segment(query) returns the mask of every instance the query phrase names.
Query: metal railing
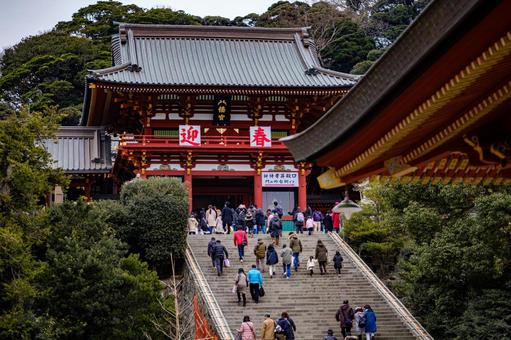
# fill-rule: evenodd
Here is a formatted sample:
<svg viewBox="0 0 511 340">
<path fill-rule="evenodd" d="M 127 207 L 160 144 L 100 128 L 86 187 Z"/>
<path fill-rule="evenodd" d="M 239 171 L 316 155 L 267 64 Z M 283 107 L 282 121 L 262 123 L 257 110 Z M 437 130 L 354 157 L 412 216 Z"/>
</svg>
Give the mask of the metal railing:
<svg viewBox="0 0 511 340">
<path fill-rule="evenodd" d="M 193 277 L 199 293 L 206 307 L 212 323 L 220 339 L 225 340 L 234 340 L 234 336 L 220 307 L 205 277 L 196 260 L 192 250 L 189 244 L 187 244 L 187 248 L 185 252 L 185 257 L 187 265 Z"/>
<path fill-rule="evenodd" d="M 337 233 L 329 233 L 331 238 L 351 260 L 355 266 L 367 279 L 378 292 L 386 301 L 389 305 L 398 315 L 406 325 L 418 339 L 425 340 L 432 340 L 434 339 L 427 331 L 413 316 L 403 304 L 359 256 L 355 252 Z"/>
</svg>

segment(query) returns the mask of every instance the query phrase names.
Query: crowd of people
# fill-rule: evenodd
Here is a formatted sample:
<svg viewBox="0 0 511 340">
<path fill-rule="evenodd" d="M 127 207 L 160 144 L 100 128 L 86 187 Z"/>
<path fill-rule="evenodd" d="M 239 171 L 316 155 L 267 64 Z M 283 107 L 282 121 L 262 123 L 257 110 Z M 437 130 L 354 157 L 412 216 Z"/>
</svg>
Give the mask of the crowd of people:
<svg viewBox="0 0 511 340">
<path fill-rule="evenodd" d="M 347 340 L 363 340 L 364 334 L 366 340 L 373 340 L 377 330 L 376 325 L 376 315 L 370 306 L 358 307 L 352 308 L 349 304 L 348 300 L 345 300 L 336 315 L 336 319 L 340 323 L 342 339 Z M 287 312 L 282 312 L 281 317 L 276 320 L 272 319 L 269 313 L 265 313 L 261 328 L 261 340 L 295 340 L 296 325 Z M 245 315 L 235 337 L 238 340 L 256 340 L 258 337 L 254 325 L 249 316 Z M 328 329 L 324 340 L 338 340 L 332 329 Z"/>
<path fill-rule="evenodd" d="M 241 205 L 236 209 L 230 208 L 227 202 L 221 212 L 213 206 L 199 212 L 198 220 L 193 214 L 188 222 L 198 229 L 193 233 L 210 233 L 233 234 L 233 241 L 240 263 L 244 262 L 246 249 L 249 245 L 249 238 L 261 232 L 269 234 L 270 238 L 266 241 L 259 237 L 253 247 L 254 261 L 247 273 L 243 268 L 239 268 L 233 279 L 232 293 L 237 297 L 237 303 L 245 307 L 247 303 L 247 291 L 254 303 L 258 304 L 265 294 L 263 273 L 268 272 L 269 278 L 273 279 L 278 273 L 277 265 L 281 263 L 281 273 L 283 278 L 290 281 L 293 271 L 298 272 L 300 268 L 300 256 L 304 250 L 300 237 L 304 230 L 311 234 L 318 231 L 330 232 L 335 231 L 332 214 L 324 214 L 309 208 L 302 212 L 298 207 L 292 214 L 296 229 L 288 234 L 287 241 L 282 238 L 282 210 L 275 201 L 273 208 L 264 214 L 261 209 L 251 205 L 248 209 Z M 362 340 L 364 333 L 367 340 L 371 340 L 376 332 L 376 317 L 370 306 L 352 308 L 346 300 L 335 315 L 341 329 L 342 339 L 355 339 Z M 280 318 L 273 320 L 268 313 L 261 327 L 261 339 L 280 339 L 291 340 L 295 338 L 296 325 L 287 312 L 283 312 Z M 221 241 L 213 236 L 208 244 L 207 251 L 218 276 L 223 275 L 225 266 L 231 266 L 228 251 Z M 313 256 L 308 256 L 306 268 L 307 274 L 312 276 L 318 266 L 320 275 L 325 275 L 328 271 L 327 265 L 329 257 L 328 250 L 321 240 L 317 240 Z M 239 340 L 255 340 L 257 332 L 249 316 L 245 316 L 236 335 Z M 340 276 L 344 260 L 340 252 L 336 251 L 331 260 L 335 273 Z M 324 340 L 337 340 L 332 330 L 328 330 Z"/>
<path fill-rule="evenodd" d="M 202 209 L 197 212 L 191 213 L 188 219 L 188 234 L 229 234 L 239 229 L 244 229 L 251 235 L 270 233 L 275 239 L 276 245 L 278 245 L 278 237 L 281 237 L 283 211 L 277 201 L 274 201 L 272 206 L 265 210 L 251 204 L 248 208 L 242 203 L 236 208 L 231 207 L 229 202 L 226 202 L 221 210 L 213 205 L 209 205 L 207 209 Z M 303 212 L 300 207 L 296 207 L 289 213 L 292 217 L 296 233 L 302 234 L 304 231 L 311 235 L 315 232 L 339 232 L 341 227 L 341 219 L 339 213 L 327 212 L 324 214 L 318 209 L 313 209 L 309 205 Z"/>
</svg>

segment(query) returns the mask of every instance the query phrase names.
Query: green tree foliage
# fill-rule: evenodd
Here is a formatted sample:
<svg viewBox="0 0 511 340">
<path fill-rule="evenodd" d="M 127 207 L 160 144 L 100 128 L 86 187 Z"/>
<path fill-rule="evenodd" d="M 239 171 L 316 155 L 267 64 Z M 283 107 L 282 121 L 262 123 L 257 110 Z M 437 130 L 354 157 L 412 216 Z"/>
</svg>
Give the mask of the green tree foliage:
<svg viewBox="0 0 511 340">
<path fill-rule="evenodd" d="M 62 171 L 52 169 L 50 165 L 50 156 L 41 145 L 42 140 L 50 138 L 53 134 L 57 127 L 58 116 L 54 111 L 50 111 L 45 114 L 38 112 L 30 112 L 27 107 L 23 107 L 18 113 L 11 113 L 0 122 L 0 217 L 14 219 L 18 222 L 26 210 L 35 208 L 42 198 L 43 200 L 46 193 L 50 192 L 54 184 L 65 182 Z"/>
<path fill-rule="evenodd" d="M 27 38 L 15 46 L 6 50 L 1 62 L 0 91 L 0 100 L 10 103 L 13 107 L 18 107 L 23 104 L 29 104 L 32 110 L 48 111 L 51 106 L 58 106 L 68 119 L 65 123 L 76 124 L 81 110 L 81 103 L 83 99 L 84 79 L 87 68 L 103 68 L 110 65 L 110 53 L 105 46 L 99 45 L 88 39 L 72 36 L 62 32 L 50 32 L 42 35 Z"/>
<path fill-rule="evenodd" d="M 68 202 L 52 210 L 48 219 L 50 231 L 44 258 L 47 263 L 47 268 L 40 283 L 47 292 L 46 298 L 41 300 L 40 306 L 51 321 L 52 328 L 45 330 L 61 338 L 98 339 L 115 338 L 138 339 L 143 338 L 145 333 L 149 334 L 154 333 L 151 321 L 157 320 L 160 307 L 158 302 L 161 286 L 156 274 L 148 269 L 146 264 L 140 261 L 137 255 L 126 256 L 127 246 L 114 237 L 114 230 L 105 223 L 106 212 L 92 205 L 88 205 L 81 200 L 76 202 Z"/>
<path fill-rule="evenodd" d="M 365 210 L 355 215 L 346 227 L 346 232 L 357 249 L 361 249 L 363 244 L 377 243 L 373 250 L 380 258 L 388 255 L 386 246 L 389 240 L 395 241 L 398 234 L 398 242 L 393 243 L 399 256 L 386 258 L 396 264 L 395 276 L 399 277 L 394 287 L 403 300 L 426 327 L 436 338 L 449 339 L 477 339 L 483 336 L 497 338 L 503 334 L 508 334 L 511 327 L 510 319 L 506 317 L 510 312 L 508 297 L 511 284 L 511 195 L 508 188 L 491 189 L 478 186 L 457 185 L 431 186 L 390 184 L 378 186 L 372 189 L 377 194 L 372 196 L 379 209 L 379 214 Z M 374 265 L 378 264 L 373 252 L 373 257 L 365 257 Z"/>
<path fill-rule="evenodd" d="M 67 22 L 59 22 L 56 26 L 56 30 L 66 32 L 71 34 L 96 40 L 108 44 L 112 34 L 116 33 L 116 27 L 113 22 L 129 22 L 131 17 L 144 12 L 143 9 L 135 5 L 124 5 L 120 2 L 116 1 L 98 1 L 96 4 L 90 5 L 80 9 L 72 15 L 72 20 Z"/>
<path fill-rule="evenodd" d="M 128 243 L 132 252 L 137 253 L 161 273 L 167 272 L 170 268 L 170 258 L 172 253 L 175 259 L 183 258 L 184 249 L 186 244 L 186 222 L 188 215 L 188 196 L 185 188 L 178 180 L 167 178 L 150 178 L 146 180 L 136 180 L 125 184 L 121 190 L 120 203 L 117 207 L 109 207 L 112 212 L 110 219 L 116 225 L 120 238 Z M 115 205 L 113 202 L 108 204 Z"/>
<path fill-rule="evenodd" d="M 65 185 L 67 181 L 61 171 L 52 169 L 49 164 L 50 157 L 41 146 L 41 141 L 51 137 L 56 127 L 57 115 L 54 111 L 45 113 L 30 112 L 24 107 L 17 113 L 7 111 L 0 123 L 0 339 L 111 339 L 115 338 L 138 339 L 150 336 L 154 339 L 159 338 L 154 324 L 165 324 L 160 315 L 160 284 L 156 273 L 149 270 L 147 264 L 140 261 L 137 254 L 127 256 L 128 246 L 115 237 L 115 231 L 106 221 L 109 212 L 94 204 L 88 205 L 81 201 L 75 203 L 69 202 L 48 212 L 44 205 L 44 197 L 57 184 Z"/>
<path fill-rule="evenodd" d="M 54 111 L 44 115 L 38 112 L 30 112 L 24 106 L 18 114 L 7 110 L 0 124 L 0 338 L 9 339 L 30 338 L 31 330 L 36 319 L 34 304 L 44 293 L 38 287 L 38 279 L 46 268 L 46 264 L 34 257 L 32 252 L 34 245 L 41 243 L 41 238 L 46 235 L 45 230 L 39 227 L 38 223 L 45 214 L 39 204 L 56 183 L 66 184 L 61 171 L 50 169 L 48 155 L 40 145 L 41 140 L 50 137 L 56 128 Z"/>
<path fill-rule="evenodd" d="M 366 61 L 359 62 L 354 65 L 351 71 L 352 74 L 360 75 L 365 74 L 374 63 L 375 62 L 368 60 L 364 60 Z"/>
</svg>

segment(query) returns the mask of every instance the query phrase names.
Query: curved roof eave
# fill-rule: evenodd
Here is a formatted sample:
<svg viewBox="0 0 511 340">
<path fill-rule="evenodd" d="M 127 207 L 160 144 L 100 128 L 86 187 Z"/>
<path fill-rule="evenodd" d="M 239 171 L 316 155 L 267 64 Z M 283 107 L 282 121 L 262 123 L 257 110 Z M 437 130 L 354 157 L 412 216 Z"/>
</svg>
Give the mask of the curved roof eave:
<svg viewBox="0 0 511 340">
<path fill-rule="evenodd" d="M 424 62 L 428 54 L 471 13 L 485 1 L 481 0 L 468 0 L 453 2 L 433 1 L 421 14 L 400 36 L 391 48 L 375 63 L 355 86 L 327 112 L 314 123 L 302 132 L 279 139 L 286 145 L 296 161 L 313 161 L 321 154 L 327 152 L 337 143 L 346 137 L 359 122 L 369 116 L 373 108 L 386 97 L 392 94 L 393 90 L 419 65 Z M 432 26 L 437 28 L 432 31 Z"/>
</svg>

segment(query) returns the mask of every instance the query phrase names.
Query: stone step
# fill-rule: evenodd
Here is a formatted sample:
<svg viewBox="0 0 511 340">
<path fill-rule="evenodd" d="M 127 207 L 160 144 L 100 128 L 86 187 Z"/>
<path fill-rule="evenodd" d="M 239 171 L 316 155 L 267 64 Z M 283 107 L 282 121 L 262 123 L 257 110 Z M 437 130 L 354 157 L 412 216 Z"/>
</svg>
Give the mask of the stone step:
<svg viewBox="0 0 511 340">
<path fill-rule="evenodd" d="M 303 252 L 300 257 L 300 266 L 298 272 L 293 271 L 291 279 L 287 280 L 281 276 L 281 266 L 276 264 L 276 275 L 271 279 L 267 271 L 263 273 L 264 286 L 266 294 L 257 305 L 253 302 L 247 289 L 247 307 L 238 305 L 236 295 L 231 292 L 238 268 L 243 268 L 247 272 L 256 261 L 252 250 L 258 238 L 249 238 L 249 244 L 245 249 L 245 258 L 242 264 L 238 259 L 237 248 L 233 245 L 232 235 L 214 235 L 215 238 L 220 239 L 227 249 L 232 267 L 225 268 L 223 276 L 218 277 L 207 254 L 207 244 L 212 236 L 206 235 L 192 235 L 188 237 L 188 243 L 216 298 L 231 329 L 239 328 L 244 315 L 248 315 L 254 323 L 258 336 L 265 313 L 270 313 L 273 318 L 278 318 L 283 311 L 287 311 L 297 325 L 296 339 L 305 340 L 322 340 L 328 329 L 333 329 L 336 335 L 340 339 L 340 329 L 335 314 L 344 299 L 349 299 L 352 306 L 370 304 L 376 313 L 378 330 L 377 340 L 388 340 L 392 339 L 403 340 L 416 339 L 393 310 L 362 273 L 358 272 L 347 256 L 341 252 L 344 258 L 343 268 L 340 276 L 335 273 L 331 260 L 327 267 L 328 274 L 319 276 L 319 267 L 315 269 L 315 274 L 311 277 L 306 270 L 307 257 L 314 255 L 316 243 L 320 238 L 327 248 L 330 261 L 338 248 L 327 234 L 317 233 L 311 236 L 299 235 L 303 248 Z M 258 235 L 268 245 L 271 241 L 268 235 Z M 283 236 L 284 243 L 288 244 L 287 235 Z M 280 259 L 281 246 L 276 249 Z"/>
</svg>

